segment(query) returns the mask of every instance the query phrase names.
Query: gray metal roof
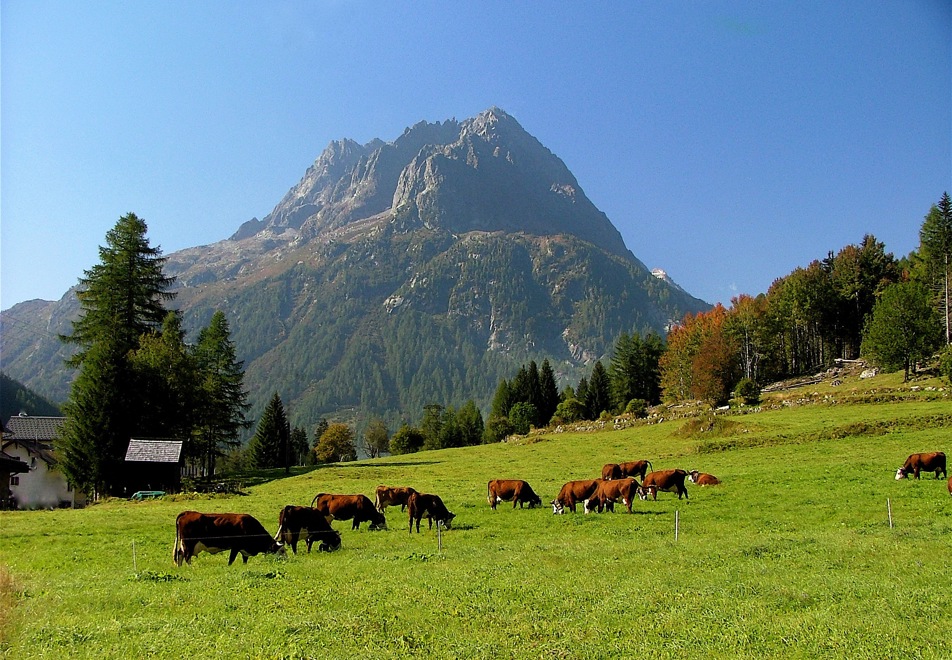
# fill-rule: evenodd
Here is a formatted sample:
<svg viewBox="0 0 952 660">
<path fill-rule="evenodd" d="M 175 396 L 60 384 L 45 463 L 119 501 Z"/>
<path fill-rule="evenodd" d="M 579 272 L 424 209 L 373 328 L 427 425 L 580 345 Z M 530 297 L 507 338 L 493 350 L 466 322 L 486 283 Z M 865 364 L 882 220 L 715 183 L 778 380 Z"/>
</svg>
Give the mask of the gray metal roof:
<svg viewBox="0 0 952 660">
<path fill-rule="evenodd" d="M 181 457 L 183 441 L 179 440 L 139 439 L 131 439 L 125 457 L 125 462 L 179 463 Z"/>
</svg>

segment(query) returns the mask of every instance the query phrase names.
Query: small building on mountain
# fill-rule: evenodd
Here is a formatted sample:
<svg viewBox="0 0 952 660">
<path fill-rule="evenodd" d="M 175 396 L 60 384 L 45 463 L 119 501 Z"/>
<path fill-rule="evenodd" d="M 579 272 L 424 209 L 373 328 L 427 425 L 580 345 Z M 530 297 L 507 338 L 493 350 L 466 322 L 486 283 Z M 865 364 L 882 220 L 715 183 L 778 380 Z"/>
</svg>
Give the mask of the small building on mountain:
<svg viewBox="0 0 952 660">
<path fill-rule="evenodd" d="M 181 480 L 184 463 L 182 440 L 166 439 L 134 439 L 130 440 L 125 457 L 126 470 L 125 487 L 129 495 L 139 491 L 156 491 L 177 492 L 181 490 Z"/>
<path fill-rule="evenodd" d="M 9 490 L 9 496 L 13 501 L 13 508 L 28 509 L 67 507 L 83 507 L 86 502 L 85 494 L 75 490 L 58 467 L 58 461 L 55 454 L 55 445 L 59 432 L 65 421 L 65 417 L 36 417 L 21 414 L 10 418 L 6 423 L 0 446 L 0 452 L 9 457 L 26 465 L 26 472 L 11 472 L 6 478 Z M 5 474 L 0 471 L 0 479 Z"/>
</svg>

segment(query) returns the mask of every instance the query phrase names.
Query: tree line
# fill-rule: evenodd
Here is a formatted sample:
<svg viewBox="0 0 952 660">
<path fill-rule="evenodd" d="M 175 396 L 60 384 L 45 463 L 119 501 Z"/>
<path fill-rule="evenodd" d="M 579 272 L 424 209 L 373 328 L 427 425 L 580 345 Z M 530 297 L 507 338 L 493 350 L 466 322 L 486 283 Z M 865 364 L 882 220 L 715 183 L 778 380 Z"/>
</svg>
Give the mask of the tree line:
<svg viewBox="0 0 952 660">
<path fill-rule="evenodd" d="M 458 408 L 432 403 L 424 406 L 418 423 L 404 422 L 391 438 L 384 420 L 372 419 L 361 439 L 347 424 L 318 421 L 311 440 L 303 427 L 291 427 L 279 395 L 275 392 L 237 463 L 248 467 L 267 468 L 356 459 L 359 449 L 368 456 L 496 442 L 513 433 L 526 433 L 530 428 L 621 413 L 641 415 L 658 402 L 700 399 L 719 406 L 738 393 L 771 381 L 811 374 L 839 359 L 865 358 L 887 370 L 903 369 L 907 378 L 916 365 L 945 344 L 939 368 L 952 377 L 949 294 L 952 267 L 952 204 L 947 193 L 930 209 L 920 227 L 920 249 L 898 260 L 872 235 L 776 280 L 765 294 L 735 296 L 729 305 L 686 316 L 662 338 L 656 334 L 622 333 L 615 341 L 606 365 L 596 360 L 589 375 L 560 391 L 549 359 L 522 365 L 513 378 L 498 382 L 487 421 L 472 399 Z M 240 363 L 224 313 L 217 310 L 194 344 L 186 343 L 179 312 L 167 309 L 174 279 L 164 275 L 162 251 L 149 245 L 146 223 L 131 213 L 121 217 L 100 248 L 100 261 L 80 278 L 77 295 L 82 311 L 63 340 L 79 348 L 66 364 L 79 370 L 63 410 L 67 418 L 58 444 L 64 472 L 73 485 L 92 493 L 121 493 L 124 453 L 131 437 L 183 438 L 186 458 L 210 478 L 222 456 L 235 454 L 243 430 L 252 427 Z"/>
</svg>

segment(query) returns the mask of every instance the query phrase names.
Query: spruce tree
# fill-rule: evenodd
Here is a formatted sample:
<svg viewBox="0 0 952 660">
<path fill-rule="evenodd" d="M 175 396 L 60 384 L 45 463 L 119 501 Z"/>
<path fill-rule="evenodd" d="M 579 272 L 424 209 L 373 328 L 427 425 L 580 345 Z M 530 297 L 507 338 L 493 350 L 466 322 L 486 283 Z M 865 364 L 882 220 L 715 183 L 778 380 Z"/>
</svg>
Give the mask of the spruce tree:
<svg viewBox="0 0 952 660">
<path fill-rule="evenodd" d="M 106 245 L 100 248 L 100 261 L 80 277 L 77 295 L 80 305 L 80 315 L 72 324 L 72 334 L 60 337 L 64 342 L 78 346 L 78 350 L 66 365 L 80 369 L 63 410 L 67 417 L 59 442 L 63 471 L 75 486 L 97 494 L 119 494 L 122 489 L 122 465 L 129 440 L 136 434 L 152 435 L 152 429 L 143 427 L 141 411 L 146 402 L 139 396 L 130 355 L 139 348 L 140 338 L 158 328 L 166 315 L 164 304 L 175 296 L 168 290 L 175 279 L 162 274 L 164 259 L 159 248 L 151 248 L 146 235 L 147 227 L 144 221 L 129 212 L 106 234 Z"/>
<path fill-rule="evenodd" d="M 290 430 L 282 400 L 279 395 L 275 393 L 264 410 L 254 435 L 249 443 L 248 450 L 252 465 L 257 468 L 273 468 L 285 466 L 287 459 L 286 455 L 290 439 Z"/>
<path fill-rule="evenodd" d="M 250 406 L 247 400 L 248 393 L 243 386 L 243 363 L 237 359 L 235 346 L 230 337 L 229 323 L 221 310 L 215 312 L 208 326 L 200 332 L 195 350 L 195 355 L 198 373 L 200 404 L 196 412 L 197 449 L 202 458 L 206 474 L 210 478 L 214 475 L 217 458 L 230 448 L 238 445 L 241 430 L 249 427 L 251 423 L 245 416 Z"/>
<path fill-rule="evenodd" d="M 612 407 L 611 402 L 611 390 L 610 381 L 607 372 L 599 360 L 594 365 L 585 400 L 585 404 L 589 419 L 597 419 L 603 411 L 611 411 Z"/>
<path fill-rule="evenodd" d="M 560 397 L 554 373 L 552 368 L 547 358 L 542 363 L 539 377 L 541 394 L 539 406 L 540 427 L 548 425 L 560 402 Z"/>
<path fill-rule="evenodd" d="M 937 204 L 930 209 L 920 229 L 920 255 L 924 260 L 928 279 L 938 293 L 937 300 L 944 331 L 944 339 L 947 346 L 952 342 L 952 331 L 949 326 L 952 321 L 952 310 L 950 310 L 950 280 L 952 280 L 952 201 L 946 191 Z"/>
</svg>

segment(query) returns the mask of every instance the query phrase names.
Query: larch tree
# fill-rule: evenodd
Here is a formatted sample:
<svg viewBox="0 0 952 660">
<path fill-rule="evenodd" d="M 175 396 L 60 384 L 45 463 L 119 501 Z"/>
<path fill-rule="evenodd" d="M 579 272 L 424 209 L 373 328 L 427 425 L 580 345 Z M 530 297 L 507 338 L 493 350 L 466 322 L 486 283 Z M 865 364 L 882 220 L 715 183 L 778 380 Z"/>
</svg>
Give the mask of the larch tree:
<svg viewBox="0 0 952 660">
<path fill-rule="evenodd" d="M 72 333 L 60 337 L 65 342 L 79 347 L 66 365 L 80 369 L 64 408 L 67 419 L 62 430 L 59 445 L 64 473 L 75 486 L 94 494 L 119 494 L 122 488 L 123 458 L 130 438 L 137 434 L 151 434 L 151 429 L 142 427 L 140 413 L 145 402 L 140 399 L 135 384 L 135 371 L 130 362 L 130 355 L 139 348 L 141 338 L 161 326 L 167 312 L 164 305 L 175 297 L 169 290 L 175 279 L 163 274 L 164 259 L 159 248 L 151 247 L 147 238 L 147 224 L 132 212 L 120 218 L 106 236 L 106 245 L 99 248 L 100 261 L 80 277 L 77 295 L 80 305 L 80 316 L 72 323 Z"/>
</svg>

